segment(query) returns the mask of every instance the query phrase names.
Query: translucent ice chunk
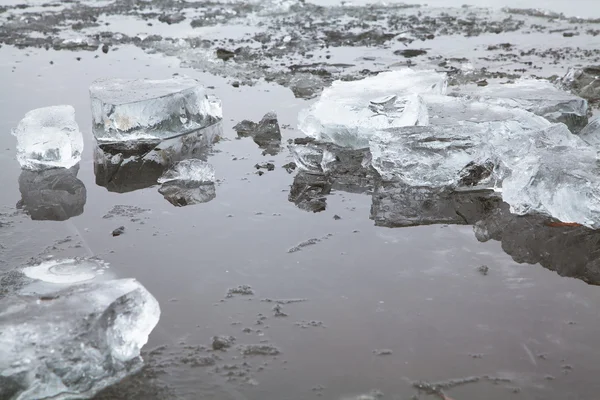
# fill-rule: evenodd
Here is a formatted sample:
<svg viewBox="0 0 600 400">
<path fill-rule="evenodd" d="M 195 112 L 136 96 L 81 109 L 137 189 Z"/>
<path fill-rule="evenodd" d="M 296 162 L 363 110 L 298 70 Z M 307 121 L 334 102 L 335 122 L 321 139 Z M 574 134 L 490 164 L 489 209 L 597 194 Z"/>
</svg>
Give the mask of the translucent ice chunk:
<svg viewBox="0 0 600 400">
<path fill-rule="evenodd" d="M 497 106 L 449 96 L 425 95 L 423 97 L 430 116 L 429 126 L 398 127 L 372 132 L 370 143 L 373 166 L 385 181 L 397 180 L 413 186 L 443 187 L 457 184 L 462 170 L 473 161 L 485 161 L 490 155 L 511 147 L 516 147 L 510 138 L 521 133 L 526 136 L 551 125 L 548 121 L 527 111 Z M 496 139 L 497 149 L 489 143 Z"/>
<path fill-rule="evenodd" d="M 513 157 L 503 156 L 502 168 L 506 170 L 502 190 L 503 199 L 510 204 L 512 212 L 521 215 L 535 212 L 546 214 L 565 222 L 575 222 L 596 229 L 600 228 L 600 170 L 596 151 L 576 135 L 572 135 L 564 125 L 556 124 L 525 140 L 518 140 L 520 151 Z"/>
<path fill-rule="evenodd" d="M 598 117 L 590 121 L 588 125 L 582 129 L 579 133 L 579 137 L 587 143 L 595 147 L 600 151 L 600 117 Z"/>
<path fill-rule="evenodd" d="M 34 266 L 24 268 L 22 272 L 28 277 L 50 283 L 67 284 L 77 283 L 94 279 L 97 275 L 102 275 L 104 270 L 109 266 L 102 261 L 97 259 L 85 258 L 87 259 L 72 259 L 48 260 Z"/>
<path fill-rule="evenodd" d="M 90 88 L 94 135 L 98 141 L 110 142 L 146 139 L 166 139 L 214 124 L 223 118 L 220 99 L 208 94 L 198 81 L 190 78 L 173 78 L 165 80 L 127 79 L 104 79 L 95 81 Z"/>
<path fill-rule="evenodd" d="M 89 399 L 101 390 L 121 380 L 128 375 L 138 371 L 142 364 L 140 349 L 148 341 L 148 336 L 159 320 L 160 310 L 157 300 L 140 284 L 132 278 L 94 283 L 84 283 L 41 296 L 37 295 L 7 297 L 0 302 L 0 374 L 0 398 L 25 400 L 44 399 Z"/>
<path fill-rule="evenodd" d="M 409 69 L 387 72 L 361 80 L 349 82 L 337 81 L 323 91 L 318 101 L 299 114 L 299 129 L 306 134 L 319 140 L 328 141 L 344 146 L 359 148 L 368 146 L 368 140 L 375 130 L 404 126 L 427 125 L 429 118 L 423 99 L 418 95 L 427 93 L 445 94 L 447 84 L 445 75 L 430 71 L 416 71 Z"/>
<path fill-rule="evenodd" d="M 17 127 L 12 130 L 12 134 L 17 137 L 17 159 L 23 169 L 38 170 L 58 167 L 69 168 L 80 162 L 83 146 L 83 138 L 75 119 L 75 112 L 72 106 L 62 105 L 36 109 L 29 111 L 19 123 Z"/>
<path fill-rule="evenodd" d="M 506 107 L 523 109 L 544 117 L 552 122 L 564 122 L 574 133 L 580 130 L 587 124 L 587 101 L 558 88 L 546 80 L 522 79 L 512 83 L 504 84 L 493 82 L 484 87 L 474 85 L 462 86 L 458 88 L 451 94 L 457 96 L 465 96 L 488 103 Z"/>
<path fill-rule="evenodd" d="M 163 183 L 176 180 L 183 181 L 187 181 L 203 183 L 213 183 L 215 180 L 215 171 L 212 165 L 204 161 L 197 159 L 188 159 L 179 162 L 163 174 L 158 180 L 159 183 Z"/>
</svg>

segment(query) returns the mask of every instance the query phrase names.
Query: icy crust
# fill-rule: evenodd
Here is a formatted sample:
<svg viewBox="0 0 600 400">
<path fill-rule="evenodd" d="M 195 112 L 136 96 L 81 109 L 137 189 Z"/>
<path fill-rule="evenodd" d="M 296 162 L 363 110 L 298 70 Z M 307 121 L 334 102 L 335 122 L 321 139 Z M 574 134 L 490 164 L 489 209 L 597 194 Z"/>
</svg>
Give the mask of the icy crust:
<svg viewBox="0 0 600 400">
<path fill-rule="evenodd" d="M 103 79 L 95 81 L 90 88 L 93 129 L 96 139 L 101 142 L 112 142 L 157 139 L 162 140 L 210 126 L 222 119 L 222 107 L 219 99 L 207 93 L 204 87 L 195 79 L 179 77 L 165 80 L 133 79 Z"/>
<path fill-rule="evenodd" d="M 17 138 L 17 159 L 23 169 L 34 170 L 41 170 L 53 168 L 71 168 L 80 161 L 83 148 L 83 138 L 75 119 L 75 111 L 73 107 L 68 105 L 60 105 L 30 110 L 19 123 L 17 127 L 12 130 L 12 134 Z"/>
<path fill-rule="evenodd" d="M 159 320 L 160 310 L 157 300 L 139 283 L 133 279 L 118 280 L 75 285 L 53 293 L 47 293 L 42 296 L 17 296 L 6 298 L 0 304 L 0 376 L 0 398 L 19 400 L 50 399 L 57 400 L 91 398 L 101 390 L 121 380 L 141 367 L 140 349 L 148 341 L 148 336 Z"/>
<path fill-rule="evenodd" d="M 377 130 L 396 127 L 428 124 L 428 115 L 423 99 L 418 95 L 427 93 L 438 94 L 445 94 L 447 83 L 445 75 L 430 71 L 415 71 L 408 68 L 397 71 L 385 72 L 373 77 L 357 81 L 347 82 L 335 81 L 331 87 L 324 90 L 319 100 L 308 109 L 301 112 L 299 116 L 299 129 L 309 136 L 319 140 L 332 142 L 342 146 L 357 148 L 367 147 L 370 136 Z"/>
</svg>

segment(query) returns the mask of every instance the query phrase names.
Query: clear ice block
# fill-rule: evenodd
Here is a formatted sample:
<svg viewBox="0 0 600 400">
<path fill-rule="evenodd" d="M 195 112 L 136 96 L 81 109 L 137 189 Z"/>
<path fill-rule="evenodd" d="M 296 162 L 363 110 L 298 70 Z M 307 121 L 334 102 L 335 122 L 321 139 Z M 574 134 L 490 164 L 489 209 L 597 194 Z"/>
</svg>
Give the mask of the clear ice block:
<svg viewBox="0 0 600 400">
<path fill-rule="evenodd" d="M 17 138 L 17 159 L 23 169 L 38 170 L 53 168 L 70 168 L 80 161 L 83 148 L 83 138 L 75 119 L 75 111 L 73 107 L 68 105 L 61 105 L 30 110 L 19 123 L 17 127 L 12 130 L 12 134 Z"/>
<path fill-rule="evenodd" d="M 94 283 L 85 283 L 68 287 L 58 291 L 41 295 L 17 295 L 0 300 L 0 398 L 26 400 L 53 399 L 59 400 L 92 398 L 98 392 L 140 369 L 142 364 L 140 349 L 147 341 L 149 335 L 159 320 L 160 310 L 158 301 L 139 283 L 132 278 Z"/>
<path fill-rule="evenodd" d="M 342 146 L 357 148 L 367 147 L 369 138 L 376 130 L 403 126 L 428 125 L 429 115 L 420 94 L 445 94 L 447 84 L 445 75 L 430 71 L 416 71 L 409 69 L 395 71 L 387 72 L 361 80 L 348 82 L 340 81 L 334 82 L 331 87 L 325 89 L 318 100 L 311 107 L 300 112 L 298 126 L 305 134 L 318 140 L 332 142 Z"/>
<path fill-rule="evenodd" d="M 166 139 L 212 125 L 222 119 L 222 109 L 220 100 L 208 94 L 202 85 L 194 79 L 180 77 L 163 80 L 135 79 L 103 79 L 95 81 L 90 88 L 93 129 L 96 139 L 101 142 L 112 142 L 155 139 Z"/>
</svg>

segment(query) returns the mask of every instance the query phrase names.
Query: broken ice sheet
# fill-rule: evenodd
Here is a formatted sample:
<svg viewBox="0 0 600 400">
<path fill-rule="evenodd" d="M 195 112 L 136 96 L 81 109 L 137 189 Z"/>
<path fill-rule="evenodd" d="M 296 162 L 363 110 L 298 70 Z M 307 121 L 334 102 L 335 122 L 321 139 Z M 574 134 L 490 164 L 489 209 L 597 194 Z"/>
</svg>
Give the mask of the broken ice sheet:
<svg viewBox="0 0 600 400">
<path fill-rule="evenodd" d="M 166 139 L 212 125 L 222 119 L 222 109 L 220 100 L 213 96 L 207 94 L 203 86 L 195 79 L 178 77 L 164 80 L 134 79 L 103 79 L 95 81 L 90 88 L 94 135 L 99 142 L 112 142 L 151 139 Z"/>
<path fill-rule="evenodd" d="M 39 171 L 22 170 L 19 179 L 19 189 L 22 196 L 18 206 L 24 208 L 32 220 L 44 220 L 63 221 L 83 213 L 87 195 L 85 185 L 77 177 L 79 164 L 69 169 L 57 168 Z"/>
<path fill-rule="evenodd" d="M 558 88 L 549 81 L 530 79 L 520 79 L 513 83 L 505 83 L 491 82 L 485 87 L 474 85 L 460 86 L 451 93 L 454 96 L 463 96 L 487 103 L 505 107 L 522 109 L 543 117 L 552 122 L 561 122 L 566 124 L 572 132 L 579 132 L 587 123 L 587 101 L 568 92 Z"/>
<path fill-rule="evenodd" d="M 340 81 L 333 82 L 331 87 L 324 89 L 319 99 L 311 107 L 300 112 L 298 127 L 307 135 L 317 139 L 355 148 L 367 147 L 369 138 L 374 131 L 393 127 L 423 125 L 427 125 L 429 116 L 420 94 L 430 93 L 445 94 L 447 84 L 445 75 L 430 71 L 415 71 L 408 68 L 396 71 L 386 72 L 357 81 L 346 82 Z"/>
<path fill-rule="evenodd" d="M 84 283 L 43 295 L 15 296 L 4 298 L 0 303 L 0 386 L 0 398 L 26 400 L 51 399 L 89 399 L 101 390 L 138 371 L 142 364 L 140 349 L 148 341 L 148 336 L 159 320 L 160 310 L 157 300 L 139 283 L 132 278 L 94 283 Z"/>
<path fill-rule="evenodd" d="M 518 148 L 516 137 L 526 140 L 527 135 L 535 135 L 538 130 L 546 128 L 551 125 L 548 121 L 527 111 L 512 109 L 446 96 L 429 96 L 423 96 L 432 115 L 429 126 L 398 127 L 374 132 L 371 137 L 370 146 L 373 166 L 385 181 L 401 181 L 408 185 L 436 187 L 452 186 L 460 183 L 462 170 L 472 161 L 483 162 L 494 155 L 502 160 L 504 153 Z M 495 183 L 491 178 L 486 184 L 491 188 Z"/>
<path fill-rule="evenodd" d="M 500 173 L 505 176 L 502 185 L 503 200 L 510 204 L 512 212 L 520 215 L 532 213 L 540 213 L 549 215 L 561 221 L 578 223 L 594 229 L 600 228 L 600 169 L 596 149 L 590 146 L 577 136 L 571 134 L 564 124 L 556 124 L 524 140 L 515 139 L 521 149 L 512 157 L 508 157 L 506 153 L 499 157 Z"/>
<path fill-rule="evenodd" d="M 12 134 L 17 138 L 17 159 L 23 169 L 40 170 L 51 168 L 71 168 L 80 161 L 83 148 L 83 138 L 75 119 L 75 111 L 73 107 L 68 105 L 61 105 L 30 110 L 19 123 L 17 127 L 12 130 Z"/>
</svg>

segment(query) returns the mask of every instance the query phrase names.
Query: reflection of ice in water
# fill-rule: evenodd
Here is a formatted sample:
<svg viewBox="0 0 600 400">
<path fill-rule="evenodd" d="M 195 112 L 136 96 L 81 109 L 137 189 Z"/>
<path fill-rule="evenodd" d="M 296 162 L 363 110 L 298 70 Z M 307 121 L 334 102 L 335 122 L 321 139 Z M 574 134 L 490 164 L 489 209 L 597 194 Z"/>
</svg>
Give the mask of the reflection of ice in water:
<svg viewBox="0 0 600 400">
<path fill-rule="evenodd" d="M 74 259 L 50 260 L 45 261 L 38 265 L 24 268 L 23 273 L 29 278 L 51 283 L 63 284 L 68 283 L 76 283 L 90 280 L 104 273 L 104 270 L 108 268 L 108 264 L 100 260 L 94 259 L 82 259 L 76 258 Z"/>
</svg>

